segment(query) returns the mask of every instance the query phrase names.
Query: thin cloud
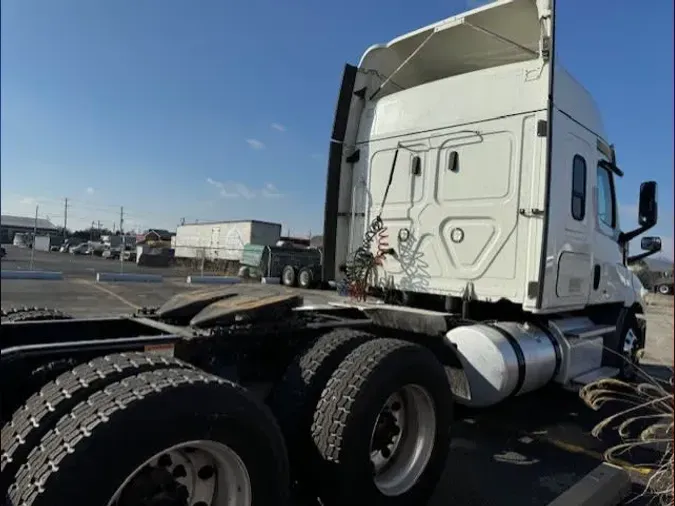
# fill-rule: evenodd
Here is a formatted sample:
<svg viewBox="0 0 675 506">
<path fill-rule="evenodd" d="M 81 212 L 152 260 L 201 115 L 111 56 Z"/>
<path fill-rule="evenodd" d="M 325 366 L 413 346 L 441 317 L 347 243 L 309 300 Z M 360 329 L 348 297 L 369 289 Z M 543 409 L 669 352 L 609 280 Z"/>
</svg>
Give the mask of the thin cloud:
<svg viewBox="0 0 675 506">
<path fill-rule="evenodd" d="M 211 178 L 207 178 L 207 183 L 218 189 L 219 195 L 223 198 L 243 198 L 249 200 L 255 197 L 255 192 L 251 190 L 245 185 L 241 183 L 231 182 L 222 182 L 214 180 Z"/>
<path fill-rule="evenodd" d="M 266 183 L 264 187 L 261 191 L 262 195 L 267 198 L 276 198 L 283 197 L 283 195 L 276 187 L 276 186 L 271 183 Z"/>
<path fill-rule="evenodd" d="M 252 149 L 259 150 L 265 149 L 265 145 L 262 141 L 255 139 L 246 139 L 247 144 L 248 144 Z"/>
<path fill-rule="evenodd" d="M 283 125 L 278 123 L 273 123 L 269 126 L 271 126 L 271 128 L 276 130 L 280 132 L 286 132 L 287 128 Z"/>
<path fill-rule="evenodd" d="M 85 191 L 87 195 L 93 195 L 95 192 L 94 188 L 92 187 L 87 187 Z"/>
<path fill-rule="evenodd" d="M 235 183 L 237 184 L 234 184 L 235 191 L 242 197 L 248 200 L 255 198 L 255 192 L 251 190 L 245 185 L 240 183 Z"/>
<path fill-rule="evenodd" d="M 224 198 L 237 198 L 239 195 L 235 192 L 228 190 L 226 183 L 216 181 L 210 178 L 207 178 L 207 183 L 217 188 L 220 196 Z"/>
<path fill-rule="evenodd" d="M 38 200 L 32 197 L 24 197 L 19 200 L 19 204 L 24 205 L 36 205 Z"/>
</svg>

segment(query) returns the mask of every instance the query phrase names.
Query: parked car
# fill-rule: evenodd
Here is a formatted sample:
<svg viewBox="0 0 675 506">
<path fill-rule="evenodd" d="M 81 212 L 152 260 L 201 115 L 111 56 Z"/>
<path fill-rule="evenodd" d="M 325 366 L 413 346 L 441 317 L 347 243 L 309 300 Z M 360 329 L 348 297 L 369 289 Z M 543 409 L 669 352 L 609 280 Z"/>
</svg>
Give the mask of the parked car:
<svg viewBox="0 0 675 506">
<path fill-rule="evenodd" d="M 112 260 L 119 259 L 120 255 L 120 248 L 114 247 L 110 248 L 106 248 L 101 254 L 102 258 L 108 259 Z"/>
<path fill-rule="evenodd" d="M 69 250 L 70 253 L 74 255 L 82 255 L 89 254 L 89 245 L 85 243 L 84 244 L 80 244 L 75 246 L 71 246 Z"/>
</svg>

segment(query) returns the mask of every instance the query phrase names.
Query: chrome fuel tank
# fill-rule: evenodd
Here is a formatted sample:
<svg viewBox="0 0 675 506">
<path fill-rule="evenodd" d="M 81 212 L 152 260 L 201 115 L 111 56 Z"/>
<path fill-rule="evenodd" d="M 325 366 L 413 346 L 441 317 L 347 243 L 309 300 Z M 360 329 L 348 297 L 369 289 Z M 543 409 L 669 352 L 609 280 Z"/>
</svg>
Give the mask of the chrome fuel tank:
<svg viewBox="0 0 675 506">
<path fill-rule="evenodd" d="M 454 348 L 461 363 L 469 391 L 455 394 L 457 402 L 474 407 L 484 407 L 496 404 L 508 398 L 538 389 L 550 382 L 558 372 L 561 362 L 560 342 L 546 329 L 529 323 L 507 322 L 493 322 L 458 327 L 451 330 L 445 336 L 446 343 Z"/>
</svg>

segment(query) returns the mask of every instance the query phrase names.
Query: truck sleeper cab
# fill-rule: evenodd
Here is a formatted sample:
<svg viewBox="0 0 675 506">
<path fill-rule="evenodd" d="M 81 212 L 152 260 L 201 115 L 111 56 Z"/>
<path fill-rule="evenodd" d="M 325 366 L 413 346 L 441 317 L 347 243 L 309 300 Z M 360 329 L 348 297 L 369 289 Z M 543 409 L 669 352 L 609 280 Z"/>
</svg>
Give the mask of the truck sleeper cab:
<svg viewBox="0 0 675 506">
<path fill-rule="evenodd" d="M 641 286 L 627 267 L 628 241 L 656 224 L 656 183 L 644 183 L 640 190 L 639 230 L 621 232 L 614 186 L 621 175 L 597 107 L 587 90 L 555 62 L 553 7 L 552 1 L 500 0 L 367 49 L 358 66 L 345 68 L 332 137 L 326 195 L 324 279 L 348 278 L 354 252 L 367 237 L 374 261 L 365 283 L 387 294 L 394 292 L 402 304 L 428 310 L 443 306 L 448 313 L 476 323 L 447 329 L 447 341 L 457 353 L 465 383 L 474 383 L 472 397 L 458 395 L 458 401 L 486 406 L 511 394 L 535 389 L 552 380 L 564 385 L 581 384 L 606 375 L 629 374 L 645 338 Z M 647 238 L 645 256 L 658 250 L 656 238 Z M 483 321 L 504 320 L 486 327 Z"/>
<path fill-rule="evenodd" d="M 360 280 L 401 297 L 397 304 L 340 303 L 305 307 L 301 296 L 282 288 L 244 286 L 179 293 L 159 308 L 119 317 L 75 319 L 59 311 L 31 308 L 2 311 L 1 353 L 2 407 L 1 497 L 21 506 L 180 504 L 286 506 L 297 491 L 328 506 L 355 504 L 414 506 L 426 504 L 442 476 L 450 445 L 453 401 L 484 408 L 551 383 L 573 388 L 601 377 L 632 374 L 645 334 L 635 282 L 627 270 L 627 242 L 656 223 L 656 186 L 646 182 L 640 189 L 640 229 L 619 232 L 612 184 L 620 173 L 589 94 L 554 64 L 554 8 L 548 0 L 500 0 L 367 50 L 358 67 L 346 66 L 330 148 L 322 269 L 324 280 L 340 279 L 343 264 L 355 263 L 353 252 L 368 238 L 358 257 L 367 276 Z M 659 249 L 658 238 L 644 238 L 642 258 Z M 345 268 L 347 279 L 357 270 Z"/>
</svg>

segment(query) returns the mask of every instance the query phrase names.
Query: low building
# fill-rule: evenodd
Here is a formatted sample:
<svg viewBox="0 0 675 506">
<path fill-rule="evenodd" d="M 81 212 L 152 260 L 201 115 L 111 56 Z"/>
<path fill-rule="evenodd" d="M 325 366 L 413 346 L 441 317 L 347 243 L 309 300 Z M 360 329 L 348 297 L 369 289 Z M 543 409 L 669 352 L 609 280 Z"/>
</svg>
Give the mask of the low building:
<svg viewBox="0 0 675 506">
<path fill-rule="evenodd" d="M 136 244 L 140 245 L 145 243 L 154 242 L 171 242 L 172 238 L 175 234 L 167 230 L 163 229 L 148 229 L 141 234 L 137 235 L 136 240 Z"/>
<path fill-rule="evenodd" d="M 24 217 L 8 215 L 0 215 L 0 242 L 3 244 L 12 244 L 15 234 L 20 233 L 33 233 L 36 227 L 36 221 L 34 217 Z M 37 218 L 37 235 L 55 235 L 59 234 L 59 228 L 46 219 Z"/>
</svg>

